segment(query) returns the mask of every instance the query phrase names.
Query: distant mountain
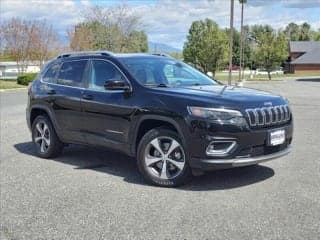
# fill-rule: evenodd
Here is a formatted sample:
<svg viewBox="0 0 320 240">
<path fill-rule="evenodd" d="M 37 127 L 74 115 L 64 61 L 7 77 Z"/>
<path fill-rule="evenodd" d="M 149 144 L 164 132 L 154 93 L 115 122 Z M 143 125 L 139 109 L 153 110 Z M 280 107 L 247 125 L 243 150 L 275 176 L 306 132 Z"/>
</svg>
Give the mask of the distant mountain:
<svg viewBox="0 0 320 240">
<path fill-rule="evenodd" d="M 166 44 L 153 42 L 148 42 L 148 48 L 149 52 L 167 53 L 181 53 L 182 51 L 181 49 L 175 48 L 170 46 Z"/>
</svg>

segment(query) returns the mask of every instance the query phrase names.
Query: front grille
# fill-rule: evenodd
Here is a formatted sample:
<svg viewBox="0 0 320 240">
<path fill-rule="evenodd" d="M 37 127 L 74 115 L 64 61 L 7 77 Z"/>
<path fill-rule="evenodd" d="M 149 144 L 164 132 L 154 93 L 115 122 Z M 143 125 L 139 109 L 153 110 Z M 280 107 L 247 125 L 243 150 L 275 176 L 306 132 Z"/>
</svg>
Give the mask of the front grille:
<svg viewBox="0 0 320 240">
<path fill-rule="evenodd" d="M 247 116 L 249 123 L 251 127 L 261 127 L 282 124 L 289 121 L 291 117 L 291 115 L 290 108 L 286 105 L 281 105 L 277 106 L 267 107 L 258 108 L 246 109 Z"/>
</svg>

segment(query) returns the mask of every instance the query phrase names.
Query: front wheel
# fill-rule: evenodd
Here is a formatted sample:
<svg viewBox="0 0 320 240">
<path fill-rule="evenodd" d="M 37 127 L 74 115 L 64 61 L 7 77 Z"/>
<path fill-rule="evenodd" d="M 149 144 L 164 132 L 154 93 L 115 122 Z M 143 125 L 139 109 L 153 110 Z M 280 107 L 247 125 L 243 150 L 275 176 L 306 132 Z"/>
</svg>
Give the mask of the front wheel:
<svg viewBox="0 0 320 240">
<path fill-rule="evenodd" d="M 180 138 L 177 133 L 171 130 L 162 128 L 157 128 L 151 130 L 145 134 L 139 144 L 137 161 L 139 170 L 148 182 L 160 186 L 172 187 L 184 184 L 190 179 L 192 175 L 191 170 L 188 164 L 188 157 L 186 153 L 186 150 Z"/>
</svg>

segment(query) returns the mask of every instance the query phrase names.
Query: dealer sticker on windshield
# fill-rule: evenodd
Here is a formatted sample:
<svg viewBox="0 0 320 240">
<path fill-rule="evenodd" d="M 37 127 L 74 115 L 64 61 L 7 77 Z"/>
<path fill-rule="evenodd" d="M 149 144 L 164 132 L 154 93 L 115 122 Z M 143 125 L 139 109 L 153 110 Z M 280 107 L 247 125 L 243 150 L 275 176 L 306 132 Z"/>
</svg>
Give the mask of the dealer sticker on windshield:
<svg viewBox="0 0 320 240">
<path fill-rule="evenodd" d="M 283 129 L 277 129 L 279 130 L 274 130 L 269 132 L 269 145 L 273 146 L 283 144 L 285 141 L 285 130 Z"/>
</svg>

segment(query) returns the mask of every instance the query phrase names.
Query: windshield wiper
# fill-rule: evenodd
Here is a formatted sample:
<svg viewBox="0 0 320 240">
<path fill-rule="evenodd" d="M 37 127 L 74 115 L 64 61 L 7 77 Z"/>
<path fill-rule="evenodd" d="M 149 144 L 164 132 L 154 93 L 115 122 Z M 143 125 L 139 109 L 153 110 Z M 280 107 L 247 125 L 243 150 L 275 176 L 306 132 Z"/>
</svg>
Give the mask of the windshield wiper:
<svg viewBox="0 0 320 240">
<path fill-rule="evenodd" d="M 163 83 L 161 83 L 156 86 L 158 87 L 167 87 L 169 86 Z"/>
<path fill-rule="evenodd" d="M 163 83 L 159 83 L 161 84 L 145 84 L 145 86 L 156 87 L 165 87 L 163 88 L 169 87 L 169 86 Z"/>
</svg>

